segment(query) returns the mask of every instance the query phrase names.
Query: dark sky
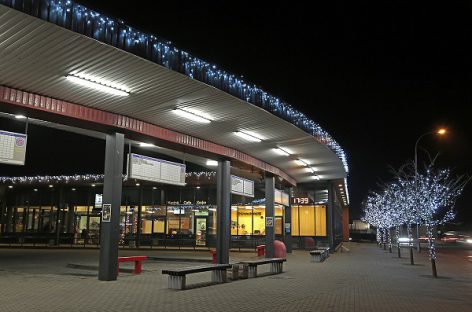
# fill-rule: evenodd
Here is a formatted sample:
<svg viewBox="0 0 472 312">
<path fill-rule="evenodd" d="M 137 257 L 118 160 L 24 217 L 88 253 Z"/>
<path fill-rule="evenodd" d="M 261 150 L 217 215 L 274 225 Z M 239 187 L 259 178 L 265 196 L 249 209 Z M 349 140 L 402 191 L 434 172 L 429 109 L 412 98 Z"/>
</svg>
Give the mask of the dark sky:
<svg viewBox="0 0 472 312">
<path fill-rule="evenodd" d="M 433 154 L 440 152 L 439 165 L 453 168 L 457 174 L 472 174 L 470 163 L 472 131 L 470 116 L 467 112 L 472 99 L 472 49 L 470 44 L 472 37 L 472 4 L 468 1 L 450 1 L 438 3 L 415 1 L 280 1 L 262 2 L 254 1 L 145 1 L 82 1 L 79 2 L 108 15 L 121 18 L 130 25 L 171 41 L 178 47 L 234 73 L 243 75 L 246 80 L 281 98 L 308 115 L 330 133 L 341 145 L 347 153 L 350 167 L 349 183 L 353 216 L 358 218 L 360 202 L 378 181 L 388 179 L 388 165 L 397 166 L 414 158 L 414 143 L 421 134 L 445 125 L 450 131 L 446 138 L 425 137 L 419 144 Z M 472 188 L 469 184 L 458 204 L 459 219 L 472 222 Z M 419 160 L 425 160 L 425 153 L 419 153 Z"/>
</svg>

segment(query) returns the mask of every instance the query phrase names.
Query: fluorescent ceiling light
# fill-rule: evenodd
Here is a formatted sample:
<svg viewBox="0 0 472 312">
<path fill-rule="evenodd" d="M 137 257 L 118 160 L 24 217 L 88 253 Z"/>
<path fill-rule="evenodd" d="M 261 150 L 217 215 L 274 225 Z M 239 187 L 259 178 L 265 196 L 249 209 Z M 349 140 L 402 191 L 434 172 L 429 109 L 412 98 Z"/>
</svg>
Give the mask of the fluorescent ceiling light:
<svg viewBox="0 0 472 312">
<path fill-rule="evenodd" d="M 320 180 L 321 177 L 318 175 L 314 175 L 313 178 L 317 180 Z"/>
<path fill-rule="evenodd" d="M 315 173 L 319 171 L 317 168 L 313 167 L 306 167 L 305 170 L 307 172 Z"/>
<path fill-rule="evenodd" d="M 177 108 L 173 110 L 173 112 L 180 116 L 196 122 L 205 123 L 210 123 L 212 119 L 206 114 L 195 110 L 186 108 L 185 109 L 179 108 Z"/>
<path fill-rule="evenodd" d="M 298 165 L 303 166 L 308 166 L 308 164 L 304 161 L 300 159 L 295 159 L 297 160 L 294 160 Z"/>
<path fill-rule="evenodd" d="M 207 166 L 218 166 L 218 162 L 214 160 L 207 160 L 206 163 Z"/>
<path fill-rule="evenodd" d="M 248 131 L 242 132 L 244 131 L 238 131 L 233 133 L 236 133 L 234 134 L 248 141 L 255 142 L 261 142 L 262 140 L 261 138 L 256 135 L 256 137 L 253 132 L 249 133 Z"/>
<path fill-rule="evenodd" d="M 23 115 L 15 115 L 15 118 L 18 119 L 24 119 L 27 117 Z"/>
<path fill-rule="evenodd" d="M 304 159 L 300 159 L 303 163 L 307 165 L 307 166 L 310 165 L 310 161 L 308 161 Z"/>
<path fill-rule="evenodd" d="M 141 142 L 138 144 L 142 147 L 156 147 L 154 144 Z"/>
<path fill-rule="evenodd" d="M 287 156 L 291 155 L 292 153 L 286 149 L 278 147 L 273 149 L 274 151 L 275 152 L 280 155 Z"/>
<path fill-rule="evenodd" d="M 124 96 L 129 96 L 129 90 L 123 86 L 89 75 L 85 74 L 69 74 L 66 78 L 71 81 L 77 84 L 87 87 L 113 95 Z"/>
</svg>

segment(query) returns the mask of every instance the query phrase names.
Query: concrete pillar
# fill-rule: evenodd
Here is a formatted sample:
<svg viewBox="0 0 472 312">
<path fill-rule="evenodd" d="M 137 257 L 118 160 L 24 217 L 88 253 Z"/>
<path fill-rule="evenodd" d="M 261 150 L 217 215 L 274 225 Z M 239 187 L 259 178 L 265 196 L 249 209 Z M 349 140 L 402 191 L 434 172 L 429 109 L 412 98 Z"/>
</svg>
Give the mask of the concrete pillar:
<svg viewBox="0 0 472 312">
<path fill-rule="evenodd" d="M 266 258 L 273 258 L 275 253 L 274 246 L 275 235 L 274 226 L 275 221 L 274 216 L 274 208 L 275 186 L 275 180 L 273 175 L 266 174 L 265 181 L 265 215 L 266 219 L 265 234 L 266 232 L 265 239 L 265 254 Z"/>
<path fill-rule="evenodd" d="M 292 188 L 290 188 L 286 189 L 286 191 L 289 195 L 289 206 L 285 208 L 285 214 L 284 229 L 285 241 L 286 249 L 287 253 L 292 253 L 292 237 L 291 233 L 292 225 L 291 206 L 292 200 Z"/>
<path fill-rule="evenodd" d="M 229 264 L 229 252 L 231 236 L 230 228 L 231 208 L 231 180 L 230 169 L 231 165 L 229 160 L 218 161 L 217 178 L 217 235 L 216 258 L 216 262 L 219 264 Z"/>
<path fill-rule="evenodd" d="M 103 204 L 111 204 L 111 215 L 110 222 L 101 222 L 100 248 L 99 269 L 98 279 L 104 281 L 117 280 L 118 258 L 118 246 L 120 233 L 119 228 L 120 211 L 122 187 L 123 159 L 124 147 L 124 135 L 119 133 L 111 134 L 106 136 L 105 168 L 103 192 Z"/>
</svg>

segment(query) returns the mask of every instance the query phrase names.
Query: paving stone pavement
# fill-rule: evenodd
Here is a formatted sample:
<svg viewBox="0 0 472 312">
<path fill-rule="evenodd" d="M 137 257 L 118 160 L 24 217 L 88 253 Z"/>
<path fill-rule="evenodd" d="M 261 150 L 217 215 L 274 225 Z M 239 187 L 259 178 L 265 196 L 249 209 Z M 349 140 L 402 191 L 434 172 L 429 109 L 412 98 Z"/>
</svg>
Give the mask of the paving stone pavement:
<svg viewBox="0 0 472 312">
<path fill-rule="evenodd" d="M 97 281 L 97 271 L 72 269 L 67 267 L 68 262 L 97 266 L 98 250 L 44 249 L 0 249 L 0 312 L 27 311 L 134 311 L 190 311 L 194 312 L 225 311 L 441 311 L 470 311 L 472 304 L 472 262 L 467 260 L 467 256 L 472 256 L 472 251 L 440 251 L 437 265 L 439 278 L 432 278 L 430 265 L 426 253 L 415 254 L 416 265 L 411 266 L 405 250 L 402 258 L 398 259 L 395 252 L 389 253 L 373 244 L 349 243 L 350 252 L 337 252 L 321 263 L 311 263 L 308 251 L 295 251 L 287 257 L 283 273 L 180 291 L 167 289 L 167 276 L 161 274 L 161 269 L 197 265 L 201 263 L 187 262 L 183 259 L 209 259 L 209 252 L 135 251 L 120 251 L 120 254 L 144 254 L 160 257 L 182 257 L 182 261 L 148 261 L 143 263 L 143 273 L 139 275 L 121 273 L 117 281 L 109 282 Z M 188 275 L 187 284 L 198 284 L 210 280 L 210 272 Z M 256 257 L 254 253 L 231 253 L 231 262 Z M 268 271 L 269 265 L 265 265 L 260 272 Z"/>
</svg>

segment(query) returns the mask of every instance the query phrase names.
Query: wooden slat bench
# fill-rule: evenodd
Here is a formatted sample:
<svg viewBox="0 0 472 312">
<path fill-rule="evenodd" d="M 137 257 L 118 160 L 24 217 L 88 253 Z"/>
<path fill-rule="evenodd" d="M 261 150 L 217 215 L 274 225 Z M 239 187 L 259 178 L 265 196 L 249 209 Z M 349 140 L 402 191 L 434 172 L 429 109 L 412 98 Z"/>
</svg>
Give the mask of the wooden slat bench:
<svg viewBox="0 0 472 312">
<path fill-rule="evenodd" d="M 286 260 L 285 258 L 265 258 L 267 259 L 252 260 L 239 262 L 242 264 L 248 267 L 248 277 L 251 278 L 257 277 L 257 266 L 259 265 L 266 264 L 270 264 L 270 272 L 274 274 L 282 273 L 283 271 L 283 262 L 287 261 Z"/>
<path fill-rule="evenodd" d="M 146 260 L 149 258 L 146 256 L 129 256 L 127 257 L 118 257 L 118 272 L 119 274 L 120 267 L 120 263 L 123 262 L 135 262 L 134 274 L 140 274 L 142 270 L 141 262 Z"/>
<path fill-rule="evenodd" d="M 233 266 L 229 264 L 213 264 L 211 265 L 206 265 L 174 269 L 162 270 L 162 274 L 168 274 L 168 287 L 172 289 L 186 289 L 186 274 L 198 273 L 208 271 L 212 271 L 211 280 L 214 283 L 223 283 L 227 282 L 227 269 Z"/>
</svg>

